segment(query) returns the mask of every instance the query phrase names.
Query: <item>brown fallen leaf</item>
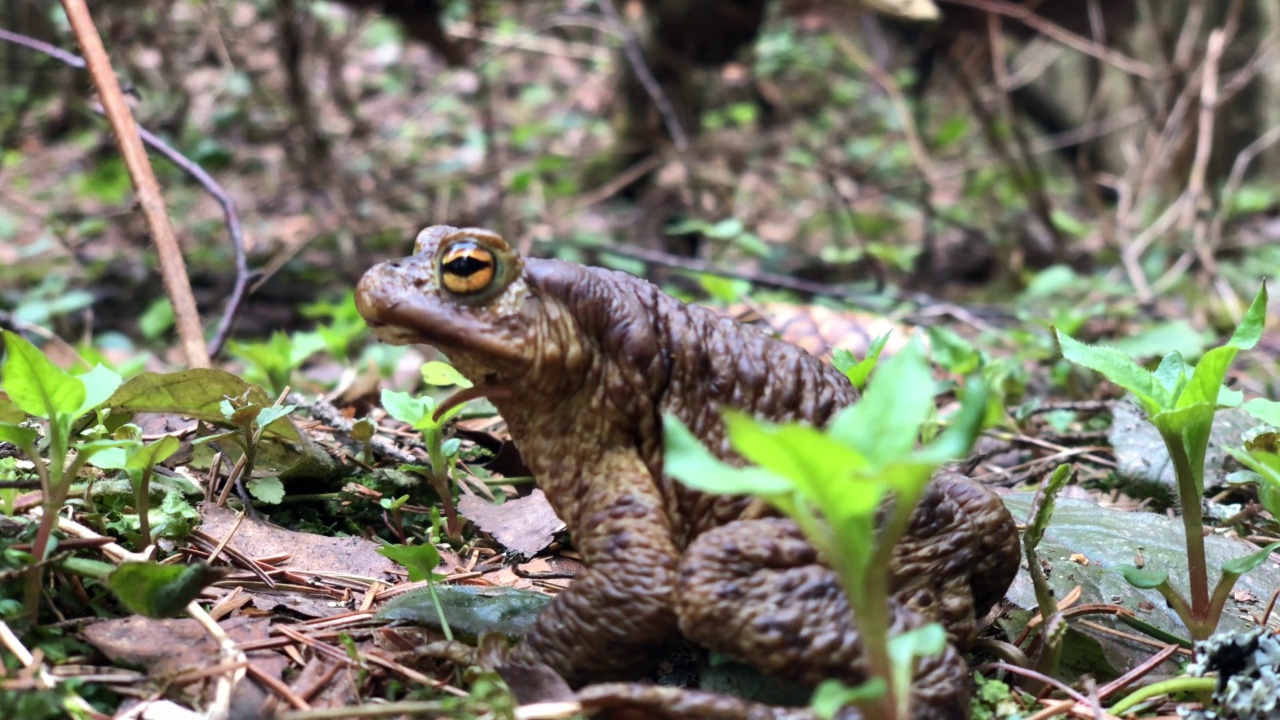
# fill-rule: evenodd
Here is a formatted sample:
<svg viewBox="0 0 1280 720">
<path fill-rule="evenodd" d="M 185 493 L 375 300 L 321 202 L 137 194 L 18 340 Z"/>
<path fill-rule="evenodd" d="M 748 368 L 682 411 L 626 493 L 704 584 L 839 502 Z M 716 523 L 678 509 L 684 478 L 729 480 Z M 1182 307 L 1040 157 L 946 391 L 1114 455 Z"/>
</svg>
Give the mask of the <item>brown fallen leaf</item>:
<svg viewBox="0 0 1280 720">
<path fill-rule="evenodd" d="M 291 571 L 345 574 L 377 580 L 392 578 L 397 564 L 377 552 L 378 544 L 359 537 L 330 537 L 293 531 L 275 525 L 246 517 L 230 541 L 229 546 L 252 558 L 261 558 L 284 554 L 291 556 L 286 565 Z M 218 539 L 224 538 L 235 526 L 238 516 L 236 512 L 203 502 L 199 508 L 202 520 L 200 530 Z"/>
<path fill-rule="evenodd" d="M 504 546 L 513 552 L 528 558 L 544 549 L 552 542 L 555 533 L 564 529 L 564 523 L 557 517 L 540 489 L 536 489 L 528 496 L 507 501 L 499 505 L 492 504 L 476 496 L 463 496 L 459 501 L 458 510 L 480 529 L 488 533 Z"/>
</svg>

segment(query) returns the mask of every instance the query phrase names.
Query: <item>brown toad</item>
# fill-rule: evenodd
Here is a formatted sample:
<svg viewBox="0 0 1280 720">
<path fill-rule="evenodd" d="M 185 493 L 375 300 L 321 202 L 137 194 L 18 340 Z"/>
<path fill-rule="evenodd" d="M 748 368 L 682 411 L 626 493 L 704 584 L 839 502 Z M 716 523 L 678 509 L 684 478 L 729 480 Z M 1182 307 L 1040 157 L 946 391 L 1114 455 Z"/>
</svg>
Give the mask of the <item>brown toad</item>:
<svg viewBox="0 0 1280 720">
<path fill-rule="evenodd" d="M 629 274 L 552 260 L 522 259 L 502 238 L 485 230 L 433 226 L 419 234 L 414 256 L 374 267 L 360 281 L 355 298 L 360 312 L 383 341 L 429 343 L 443 352 L 501 412 L 520 451 L 581 553 L 587 569 L 547 608 L 510 659 L 544 662 L 575 684 L 635 675 L 678 635 L 774 674 L 811 685 L 831 676 L 854 684 L 863 678 L 860 645 L 838 582 L 797 530 L 759 500 L 697 493 L 663 475 L 662 416 L 672 412 L 720 457 L 732 458 L 721 418 L 722 408 L 734 407 L 770 421 L 804 420 L 820 426 L 859 395 L 840 372 L 797 348 L 696 306 L 688 306 Z M 942 621 L 954 643 L 968 644 L 976 634 L 976 618 L 1000 599 L 1015 574 L 1020 557 L 1014 523 L 996 496 L 957 477 L 934 480 L 897 552 L 893 574 L 895 628 L 915 627 L 926 618 Z M 915 717 L 967 717 L 967 672 L 953 648 L 920 664 L 913 692 Z"/>
</svg>

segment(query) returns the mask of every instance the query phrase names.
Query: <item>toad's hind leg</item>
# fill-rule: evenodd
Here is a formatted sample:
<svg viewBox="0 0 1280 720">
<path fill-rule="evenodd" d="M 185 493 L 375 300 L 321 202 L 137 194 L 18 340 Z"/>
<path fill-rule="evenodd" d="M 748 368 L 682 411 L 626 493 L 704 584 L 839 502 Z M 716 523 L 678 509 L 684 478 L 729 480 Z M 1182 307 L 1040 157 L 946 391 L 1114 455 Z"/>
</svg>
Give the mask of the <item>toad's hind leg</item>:
<svg viewBox="0 0 1280 720">
<path fill-rule="evenodd" d="M 847 601 L 834 573 L 820 562 L 816 552 L 789 519 L 771 518 L 739 521 L 708 531 L 694 540 L 682 559 L 677 590 L 677 612 L 681 633 L 697 643 L 758 667 L 765 672 L 811 685 L 832 677 L 853 685 L 865 679 L 865 660 Z M 994 495 L 965 481 L 943 480 L 932 484 L 914 513 L 907 534 L 896 549 L 890 578 L 892 635 L 936 619 L 944 625 L 953 643 L 968 644 L 976 633 L 975 610 L 983 612 L 1002 595 L 1017 567 L 1017 539 L 1012 520 Z M 913 718 L 967 718 L 968 675 L 963 660 L 952 645 L 943 654 L 922 660 L 912 685 Z"/>
<path fill-rule="evenodd" d="M 813 686 L 830 677 L 854 686 L 867 678 L 860 636 L 852 624 L 851 610 L 832 570 L 818 563 L 817 554 L 790 520 L 773 518 L 734 522 L 702 534 L 685 553 L 677 591 L 677 611 L 681 632 L 690 640 L 776 676 Z M 950 644 L 942 654 L 922 660 L 913 681 L 913 718 L 948 720 L 967 717 L 969 684 L 964 660 Z M 927 619 L 896 600 L 891 603 L 892 635 L 922 625 Z"/>
</svg>

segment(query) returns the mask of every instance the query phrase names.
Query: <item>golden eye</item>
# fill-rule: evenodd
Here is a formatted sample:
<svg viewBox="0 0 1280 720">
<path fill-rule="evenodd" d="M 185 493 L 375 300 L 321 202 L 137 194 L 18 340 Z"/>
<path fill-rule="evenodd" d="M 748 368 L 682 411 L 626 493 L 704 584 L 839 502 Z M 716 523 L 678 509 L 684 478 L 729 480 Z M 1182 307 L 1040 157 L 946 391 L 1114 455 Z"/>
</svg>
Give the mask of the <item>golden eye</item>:
<svg viewBox="0 0 1280 720">
<path fill-rule="evenodd" d="M 498 274 L 498 261 L 491 250 L 473 241 L 463 240 L 446 247 L 440 256 L 439 265 L 440 284 L 448 292 L 459 295 L 475 295 L 483 292 L 490 288 Z"/>
</svg>

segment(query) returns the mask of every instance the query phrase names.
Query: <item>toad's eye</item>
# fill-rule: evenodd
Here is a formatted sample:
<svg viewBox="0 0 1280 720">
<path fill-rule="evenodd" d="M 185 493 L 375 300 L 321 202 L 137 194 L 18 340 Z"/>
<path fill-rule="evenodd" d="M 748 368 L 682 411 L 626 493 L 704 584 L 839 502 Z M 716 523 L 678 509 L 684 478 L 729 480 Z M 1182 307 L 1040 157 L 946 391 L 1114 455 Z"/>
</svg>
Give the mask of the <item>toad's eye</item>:
<svg viewBox="0 0 1280 720">
<path fill-rule="evenodd" d="M 439 266 L 440 285 L 449 292 L 458 295 L 476 295 L 490 289 L 498 272 L 497 259 L 491 250 L 473 241 L 460 241 L 446 248 L 440 257 Z"/>
</svg>

